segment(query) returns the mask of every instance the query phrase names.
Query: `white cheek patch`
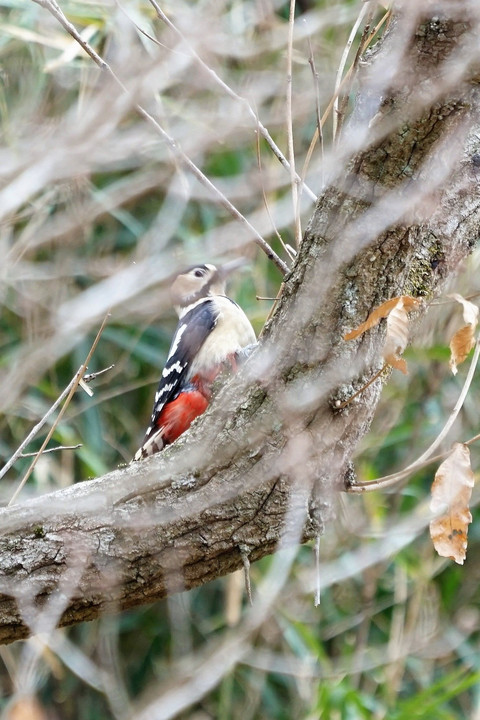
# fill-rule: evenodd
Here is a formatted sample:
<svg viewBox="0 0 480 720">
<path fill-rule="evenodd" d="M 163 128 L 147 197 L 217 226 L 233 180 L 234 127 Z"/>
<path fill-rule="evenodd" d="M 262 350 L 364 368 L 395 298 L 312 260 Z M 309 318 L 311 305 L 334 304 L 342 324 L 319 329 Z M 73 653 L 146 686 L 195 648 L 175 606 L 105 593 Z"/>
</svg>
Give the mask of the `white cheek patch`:
<svg viewBox="0 0 480 720">
<path fill-rule="evenodd" d="M 167 359 L 167 363 L 170 358 L 174 356 L 178 348 L 181 338 L 187 327 L 187 323 L 185 323 L 179 327 L 177 332 L 174 338 Z"/>
</svg>

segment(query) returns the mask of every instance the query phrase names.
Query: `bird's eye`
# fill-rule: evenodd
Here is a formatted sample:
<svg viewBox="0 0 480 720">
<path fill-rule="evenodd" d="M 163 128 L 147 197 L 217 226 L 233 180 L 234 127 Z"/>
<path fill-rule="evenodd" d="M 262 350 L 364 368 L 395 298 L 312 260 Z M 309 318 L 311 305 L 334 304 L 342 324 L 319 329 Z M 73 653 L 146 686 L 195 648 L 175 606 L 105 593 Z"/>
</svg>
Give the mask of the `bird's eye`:
<svg viewBox="0 0 480 720">
<path fill-rule="evenodd" d="M 194 271 L 194 276 L 198 278 L 203 277 L 203 271 L 199 269 L 198 269 Z"/>
</svg>

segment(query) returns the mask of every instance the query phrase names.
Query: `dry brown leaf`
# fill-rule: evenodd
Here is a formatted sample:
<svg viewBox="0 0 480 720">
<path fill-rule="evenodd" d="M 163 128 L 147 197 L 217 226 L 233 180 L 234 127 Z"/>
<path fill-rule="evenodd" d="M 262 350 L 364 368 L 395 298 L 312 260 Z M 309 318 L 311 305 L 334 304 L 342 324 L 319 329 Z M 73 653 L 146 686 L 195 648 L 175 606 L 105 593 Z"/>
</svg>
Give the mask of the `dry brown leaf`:
<svg viewBox="0 0 480 720">
<path fill-rule="evenodd" d="M 478 324 L 479 312 L 479 308 L 472 302 L 467 300 L 457 293 L 453 293 L 446 296 L 455 300 L 463 306 L 463 314 L 464 322 L 471 325 L 475 326 Z"/>
<path fill-rule="evenodd" d="M 466 325 L 456 332 L 453 336 L 450 342 L 451 357 L 450 358 L 449 365 L 453 375 L 457 375 L 457 366 L 464 361 L 475 344 L 475 328 L 471 325 Z"/>
<path fill-rule="evenodd" d="M 473 520 L 468 506 L 470 500 L 474 483 L 474 477 L 470 463 L 470 453 L 468 447 L 461 443 L 455 443 L 450 454 L 437 470 L 431 491 L 430 510 L 437 515 L 430 523 L 430 535 L 437 553 L 441 556 L 450 558 L 459 564 L 463 564 L 466 556 L 468 525 Z"/>
<path fill-rule="evenodd" d="M 396 305 L 391 311 L 387 319 L 387 330 L 383 354 L 385 361 L 393 367 L 399 370 L 407 375 L 407 365 L 405 360 L 399 357 L 404 351 L 408 341 L 408 316 L 407 311 L 404 306 L 403 298 L 399 298 Z"/>
<path fill-rule="evenodd" d="M 409 312 L 410 312 L 416 309 L 420 306 L 421 300 L 417 298 L 410 296 L 400 296 L 401 301 L 402 299 L 403 307 Z"/>
<path fill-rule="evenodd" d="M 464 322 L 467 324 L 455 333 L 450 342 L 451 357 L 448 363 L 454 376 L 457 372 L 457 366 L 464 361 L 475 344 L 475 333 L 478 322 L 479 312 L 479 308 L 474 304 L 464 298 L 460 295 L 455 293 L 448 296 L 460 303 L 463 307 L 463 314 Z"/>
<path fill-rule="evenodd" d="M 392 367 L 400 371 L 407 376 L 408 373 L 408 368 L 407 363 L 405 359 L 397 356 L 398 355 L 390 355 L 387 357 L 385 357 L 385 361 Z"/>
<path fill-rule="evenodd" d="M 360 325 L 355 329 L 351 331 L 344 336 L 344 340 L 348 341 L 354 339 L 373 327 L 378 324 L 380 320 L 389 316 L 392 311 L 398 304 L 401 301 L 403 307 L 409 312 L 418 307 L 420 301 L 417 299 L 410 296 L 400 296 L 388 300 L 372 311 L 365 322 Z"/>
<path fill-rule="evenodd" d="M 405 349 L 408 339 L 408 313 L 418 307 L 420 303 L 419 299 L 409 296 L 399 296 L 387 301 L 374 310 L 364 322 L 354 330 L 344 336 L 344 340 L 352 340 L 373 327 L 383 318 L 387 318 L 387 330 L 383 355 L 385 362 L 407 375 L 407 362 L 400 356 Z"/>
</svg>

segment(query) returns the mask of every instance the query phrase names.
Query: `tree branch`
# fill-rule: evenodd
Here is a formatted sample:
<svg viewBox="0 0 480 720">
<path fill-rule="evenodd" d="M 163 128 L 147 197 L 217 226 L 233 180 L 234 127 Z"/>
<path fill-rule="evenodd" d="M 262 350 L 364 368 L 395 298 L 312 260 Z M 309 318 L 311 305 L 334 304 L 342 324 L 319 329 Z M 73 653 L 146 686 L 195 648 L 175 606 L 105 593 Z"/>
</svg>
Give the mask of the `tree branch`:
<svg viewBox="0 0 480 720">
<path fill-rule="evenodd" d="M 350 472 L 353 451 L 371 422 L 381 387 L 380 379 L 340 412 L 334 402 L 348 398 L 381 364 L 382 325 L 355 342 L 344 343 L 343 334 L 363 321 L 374 306 L 393 296 L 406 293 L 428 298 L 453 274 L 476 240 L 480 218 L 480 200 L 474 162 L 480 143 L 474 132 L 480 125 L 478 84 L 470 63 L 457 64 L 476 41 L 477 24 L 439 13 L 446 3 L 427 3 L 433 18 L 412 15 L 415 11 L 409 2 L 392 23 L 384 43 L 367 57 L 357 109 L 344 134 L 339 172 L 320 199 L 276 309 L 264 333 L 261 346 L 238 375 L 221 388 L 207 413 L 174 445 L 159 456 L 115 471 L 108 475 L 1 511 L 0 566 L 0 641 L 9 642 L 52 627 L 93 619 L 103 612 L 127 608 L 199 585 L 242 566 L 247 549 L 250 562 L 274 551 L 279 544 L 317 538 L 332 514 L 335 495 Z M 292 507 L 297 509 L 303 527 L 289 528 Z M 384 67 L 402 68 L 384 83 Z M 392 53 L 402 57 L 395 65 L 390 63 Z"/>
</svg>

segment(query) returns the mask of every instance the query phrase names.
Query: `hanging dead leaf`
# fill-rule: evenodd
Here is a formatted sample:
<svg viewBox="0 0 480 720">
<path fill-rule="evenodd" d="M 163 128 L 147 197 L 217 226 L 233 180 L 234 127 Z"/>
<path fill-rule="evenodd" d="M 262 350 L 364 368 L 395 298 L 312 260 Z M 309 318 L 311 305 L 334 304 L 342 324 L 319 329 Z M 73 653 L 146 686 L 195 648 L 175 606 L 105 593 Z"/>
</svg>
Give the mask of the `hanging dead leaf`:
<svg viewBox="0 0 480 720">
<path fill-rule="evenodd" d="M 479 314 L 479 308 L 475 305 L 458 294 L 455 293 L 448 296 L 460 303 L 463 307 L 463 317 L 466 325 L 456 332 L 453 336 L 450 342 L 451 357 L 448 363 L 454 376 L 457 372 L 457 366 L 464 361 L 475 344 L 475 333 L 478 322 Z"/>
<path fill-rule="evenodd" d="M 464 322 L 471 325 L 475 326 L 478 324 L 479 314 L 479 308 L 472 302 L 467 300 L 457 293 L 453 293 L 446 296 L 455 300 L 463 306 L 463 314 Z"/>
<path fill-rule="evenodd" d="M 399 370 L 407 375 L 407 366 L 406 362 L 403 358 L 399 357 L 405 349 L 408 341 L 408 316 L 407 311 L 404 306 L 403 298 L 399 298 L 396 305 L 390 313 L 387 319 L 387 330 L 383 354 L 385 361 L 393 367 Z"/>
<path fill-rule="evenodd" d="M 450 342 L 451 357 L 450 358 L 449 365 L 453 375 L 456 375 L 458 371 L 456 367 L 464 361 L 475 344 L 475 328 L 471 325 L 466 325 L 456 332 L 453 336 Z"/>
<path fill-rule="evenodd" d="M 468 525 L 473 520 L 468 506 L 470 500 L 474 483 L 474 475 L 471 469 L 469 448 L 464 444 L 455 443 L 450 454 L 437 470 L 431 491 L 430 510 L 437 516 L 430 522 L 430 535 L 437 553 L 441 556 L 450 558 L 459 564 L 463 564 L 466 556 Z"/>
<path fill-rule="evenodd" d="M 404 308 L 409 312 L 418 307 L 420 303 L 419 299 L 408 296 L 400 296 L 391 299 L 385 302 L 377 308 L 372 311 L 365 322 L 360 325 L 355 329 L 351 331 L 344 336 L 344 340 L 346 341 L 354 339 L 375 326 L 379 323 L 381 319 L 388 317 L 392 311 L 398 304 L 401 301 Z"/>
<path fill-rule="evenodd" d="M 387 318 L 387 330 L 383 356 L 385 362 L 407 375 L 407 362 L 400 356 L 406 347 L 408 339 L 408 313 L 417 308 L 421 301 L 411 296 L 399 296 L 387 301 L 373 311 L 369 316 L 366 321 L 345 336 L 344 340 L 352 340 L 378 324 L 381 319 Z"/>
</svg>

